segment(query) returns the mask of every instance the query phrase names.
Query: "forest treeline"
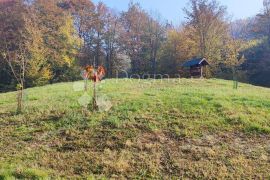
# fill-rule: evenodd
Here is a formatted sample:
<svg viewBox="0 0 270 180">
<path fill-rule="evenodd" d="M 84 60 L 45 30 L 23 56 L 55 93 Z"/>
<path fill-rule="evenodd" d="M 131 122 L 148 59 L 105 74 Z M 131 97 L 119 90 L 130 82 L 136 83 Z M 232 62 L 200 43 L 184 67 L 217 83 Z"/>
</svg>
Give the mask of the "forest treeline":
<svg viewBox="0 0 270 180">
<path fill-rule="evenodd" d="M 161 18 L 159 14 L 145 11 L 139 4 L 130 2 L 129 6 L 127 11 L 119 12 L 111 9 L 101 2 L 96 5 L 89 0 L 0 0 L 0 91 L 14 90 L 19 87 L 29 87 L 43 85 L 50 83 L 76 80 L 81 79 L 80 72 L 85 65 L 103 65 L 107 70 L 107 77 L 116 77 L 124 71 L 134 74 L 151 74 L 153 78 L 155 74 L 168 74 L 172 77 L 187 76 L 181 65 L 187 60 L 196 57 L 205 57 L 210 64 L 206 73 L 207 77 L 215 77 L 227 79 L 231 79 L 235 76 L 242 81 L 270 87 L 270 0 L 264 0 L 264 9 L 257 16 L 232 22 L 228 16 L 226 8 L 214 0 L 190 0 L 189 6 L 184 9 L 186 20 L 181 26 L 176 27 Z"/>
</svg>

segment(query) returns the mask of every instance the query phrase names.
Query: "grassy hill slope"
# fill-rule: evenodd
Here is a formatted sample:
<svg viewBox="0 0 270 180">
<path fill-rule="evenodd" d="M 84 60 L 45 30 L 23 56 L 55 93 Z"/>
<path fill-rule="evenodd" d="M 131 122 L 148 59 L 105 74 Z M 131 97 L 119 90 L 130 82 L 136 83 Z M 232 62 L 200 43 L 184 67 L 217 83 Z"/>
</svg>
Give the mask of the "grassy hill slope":
<svg viewBox="0 0 270 180">
<path fill-rule="evenodd" d="M 0 180 L 11 177 L 22 178 L 73 177 L 100 178 L 136 178 L 175 179 L 180 177 L 187 178 L 270 178 L 270 89 L 241 84 L 238 90 L 232 90 L 232 82 L 221 80 L 199 80 L 177 79 L 173 80 L 106 80 L 98 86 L 99 97 L 103 112 L 92 112 L 80 106 L 90 97 L 82 91 L 82 82 L 68 83 L 63 83 L 41 87 L 27 89 L 25 99 L 25 110 L 23 114 L 16 114 L 16 93 L 10 93 L 0 94 Z M 90 89 L 87 94 L 92 94 Z M 111 106 L 110 110 L 104 111 Z"/>
</svg>

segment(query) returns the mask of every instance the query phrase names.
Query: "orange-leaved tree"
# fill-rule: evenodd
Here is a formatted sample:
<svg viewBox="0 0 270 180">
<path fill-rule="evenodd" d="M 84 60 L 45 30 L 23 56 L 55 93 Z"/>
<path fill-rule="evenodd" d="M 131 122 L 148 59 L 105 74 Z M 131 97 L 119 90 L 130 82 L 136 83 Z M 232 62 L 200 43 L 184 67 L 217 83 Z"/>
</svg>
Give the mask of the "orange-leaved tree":
<svg viewBox="0 0 270 180">
<path fill-rule="evenodd" d="M 96 68 L 93 66 L 87 65 L 85 68 L 85 70 L 87 74 L 88 79 L 94 82 L 93 89 L 93 101 L 92 99 L 93 110 L 98 110 L 97 98 L 96 87 L 96 83 L 101 81 L 104 77 L 106 73 L 106 71 L 104 67 L 102 66 L 98 66 L 100 67 Z"/>
</svg>

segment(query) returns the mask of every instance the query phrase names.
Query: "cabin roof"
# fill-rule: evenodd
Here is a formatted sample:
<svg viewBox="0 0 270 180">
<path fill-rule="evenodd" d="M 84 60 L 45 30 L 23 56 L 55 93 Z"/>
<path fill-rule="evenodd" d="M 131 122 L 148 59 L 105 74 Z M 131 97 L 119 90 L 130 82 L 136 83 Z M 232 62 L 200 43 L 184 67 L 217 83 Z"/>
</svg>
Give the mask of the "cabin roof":
<svg viewBox="0 0 270 180">
<path fill-rule="evenodd" d="M 189 60 L 183 64 L 183 67 L 190 67 L 198 65 L 209 65 L 209 64 L 206 60 L 205 58 L 196 58 Z"/>
</svg>

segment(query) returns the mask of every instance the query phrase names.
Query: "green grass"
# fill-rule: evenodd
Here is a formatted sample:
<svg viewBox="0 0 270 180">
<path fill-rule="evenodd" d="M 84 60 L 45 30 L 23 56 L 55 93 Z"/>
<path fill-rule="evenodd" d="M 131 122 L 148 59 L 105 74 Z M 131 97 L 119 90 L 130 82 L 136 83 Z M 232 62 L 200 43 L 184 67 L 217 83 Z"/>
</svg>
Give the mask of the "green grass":
<svg viewBox="0 0 270 180">
<path fill-rule="evenodd" d="M 269 172 L 270 166 L 270 89 L 241 84 L 238 90 L 234 90 L 232 81 L 221 80 L 181 79 L 163 80 L 106 80 L 98 86 L 98 95 L 103 97 L 102 109 L 112 106 L 108 111 L 92 112 L 78 103 L 92 97 L 91 84 L 89 84 L 88 96 L 83 91 L 79 91 L 82 82 L 68 83 L 63 83 L 27 89 L 25 93 L 24 113 L 16 115 L 16 92 L 0 94 L 0 179 L 24 178 L 33 179 L 70 177 L 77 178 L 102 179 L 113 178 L 162 179 L 197 178 L 201 179 L 216 178 L 270 178 Z"/>
<path fill-rule="evenodd" d="M 19 166 L 3 165 L 0 164 L 1 169 L 0 170 L 0 178 L 1 180 L 4 179 L 12 180 L 19 179 L 43 179 L 45 180 L 49 178 L 48 174 L 46 171 L 38 170 L 40 169 L 27 168 L 19 167 Z"/>
</svg>

